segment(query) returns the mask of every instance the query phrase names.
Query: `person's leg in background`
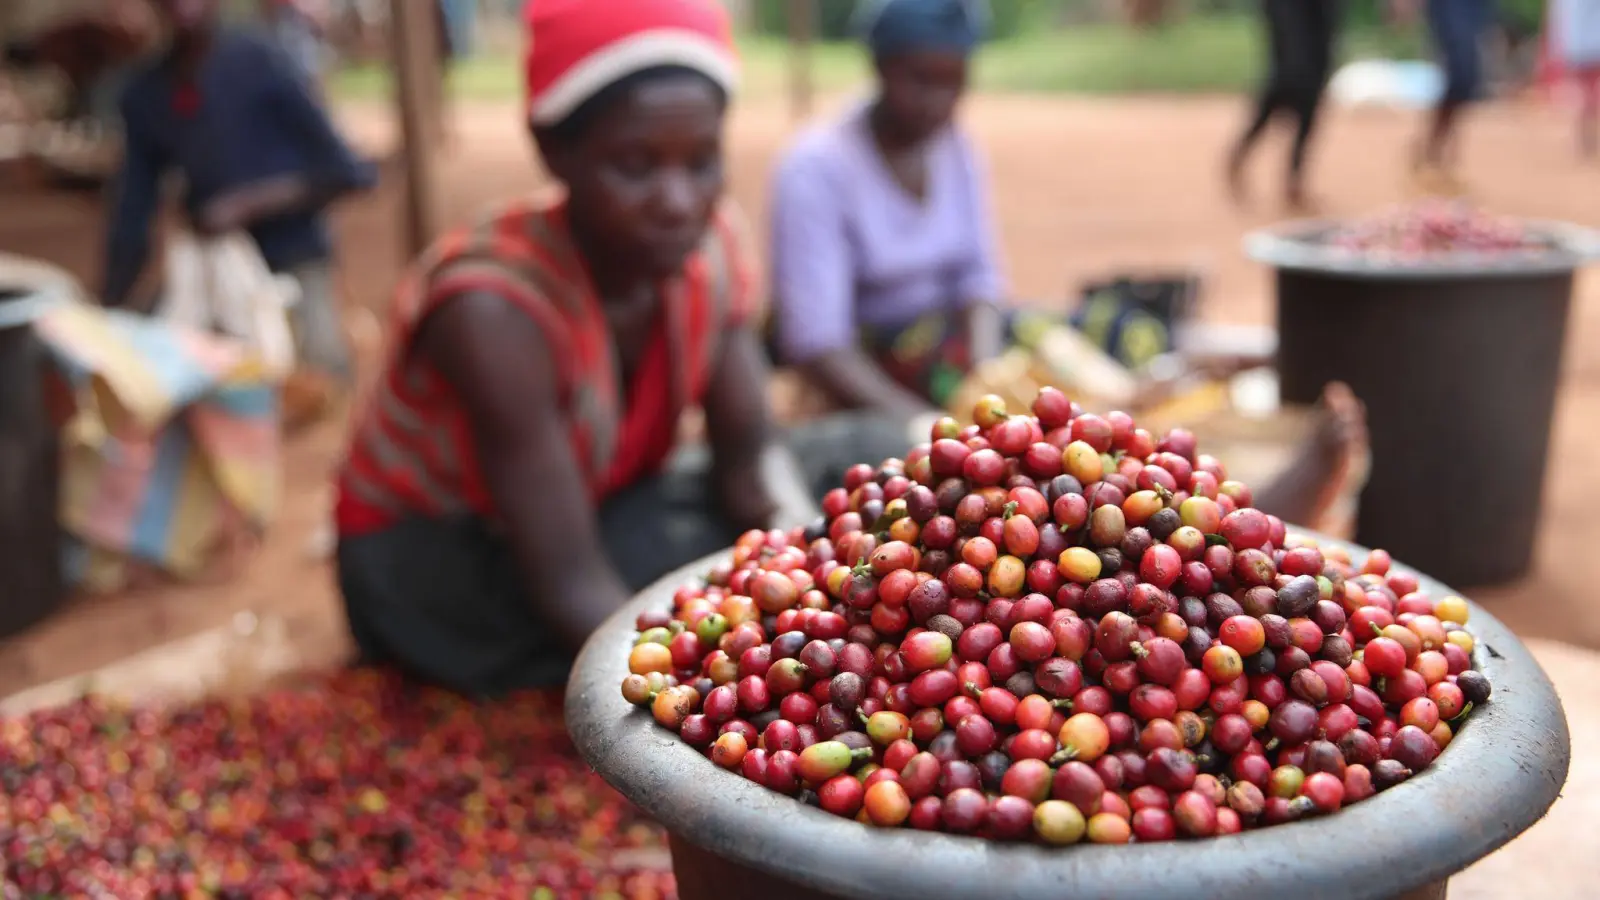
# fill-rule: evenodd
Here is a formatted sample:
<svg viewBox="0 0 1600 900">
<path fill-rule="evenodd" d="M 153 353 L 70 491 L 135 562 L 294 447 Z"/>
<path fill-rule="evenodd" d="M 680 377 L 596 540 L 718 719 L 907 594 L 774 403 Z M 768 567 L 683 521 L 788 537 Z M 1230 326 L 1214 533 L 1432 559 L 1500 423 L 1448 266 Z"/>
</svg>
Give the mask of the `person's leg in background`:
<svg viewBox="0 0 1600 900">
<path fill-rule="evenodd" d="M 1546 18 L 1544 73 L 1547 86 L 1564 88 L 1569 82 L 1577 99 L 1576 128 L 1580 156 L 1587 159 L 1600 155 L 1600 5 L 1591 0 L 1550 0 Z"/>
<path fill-rule="evenodd" d="M 1576 72 L 1575 81 L 1579 94 L 1579 106 L 1577 120 L 1579 151 L 1583 158 L 1592 160 L 1600 156 L 1600 66 Z"/>
<path fill-rule="evenodd" d="M 1266 30 L 1269 53 L 1269 64 L 1257 94 L 1254 111 L 1245 129 L 1236 142 L 1228 158 L 1227 173 L 1228 187 L 1236 202 L 1243 202 L 1247 194 L 1244 178 L 1244 168 L 1252 151 L 1279 110 L 1288 107 L 1285 78 L 1296 64 L 1296 21 L 1300 16 L 1299 6 L 1309 0 L 1261 0 L 1261 8 Z"/>
<path fill-rule="evenodd" d="M 299 285 L 300 297 L 290 311 L 290 321 L 296 344 L 297 370 L 284 389 L 285 425 L 294 428 L 320 418 L 349 394 L 354 385 L 354 367 L 341 312 L 341 299 L 332 261 L 314 260 L 295 267 L 289 272 Z"/>
<path fill-rule="evenodd" d="M 454 65 L 465 53 L 469 36 L 466 32 L 467 23 L 459 0 L 433 0 L 436 35 L 436 51 L 438 55 L 438 80 L 432 87 L 437 93 L 436 139 L 442 147 L 453 143 L 456 130 L 451 93 L 451 75 Z"/>
<path fill-rule="evenodd" d="M 1337 0 L 1305 0 L 1300 13 L 1301 46 L 1304 53 L 1295 67 L 1296 77 L 1291 93 L 1291 105 L 1298 120 L 1289 159 L 1289 168 L 1286 189 L 1286 202 L 1295 211 L 1308 211 L 1313 205 L 1305 188 L 1305 165 L 1332 68 L 1340 8 Z"/>
<path fill-rule="evenodd" d="M 358 650 L 358 664 L 392 666 L 412 676 L 474 696 L 492 696 L 523 688 L 562 685 L 571 662 L 533 614 L 511 552 L 487 521 L 476 515 L 439 518 L 408 518 L 376 532 L 341 538 L 336 551 L 337 578 L 351 636 Z"/>
<path fill-rule="evenodd" d="M 1419 186 L 1431 193 L 1458 193 L 1462 186 L 1452 173 L 1455 161 L 1460 118 L 1466 107 L 1479 97 L 1483 83 L 1482 43 L 1491 13 L 1491 0 L 1427 0 L 1427 18 L 1446 76 L 1445 90 L 1434 111 L 1415 160 Z"/>
</svg>

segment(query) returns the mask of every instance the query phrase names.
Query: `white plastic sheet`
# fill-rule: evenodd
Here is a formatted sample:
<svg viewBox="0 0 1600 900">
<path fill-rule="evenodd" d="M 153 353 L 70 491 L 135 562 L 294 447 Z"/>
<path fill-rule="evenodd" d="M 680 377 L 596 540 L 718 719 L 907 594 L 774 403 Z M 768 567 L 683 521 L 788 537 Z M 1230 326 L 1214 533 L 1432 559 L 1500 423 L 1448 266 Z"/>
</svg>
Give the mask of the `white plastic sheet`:
<svg viewBox="0 0 1600 900">
<path fill-rule="evenodd" d="M 1437 103 L 1444 91 L 1444 77 L 1438 67 L 1432 63 L 1420 61 L 1364 60 L 1348 64 L 1338 70 L 1331 80 L 1328 88 L 1330 97 L 1339 105 L 1358 107 L 1382 107 L 1404 109 L 1427 109 Z"/>
<path fill-rule="evenodd" d="M 295 352 L 287 311 L 299 298 L 299 287 L 292 277 L 272 274 L 251 238 L 240 232 L 207 239 L 183 231 L 168 240 L 166 265 L 167 289 L 157 316 L 201 330 L 223 334 L 238 340 L 259 357 L 273 378 L 286 378 L 295 366 Z"/>
</svg>

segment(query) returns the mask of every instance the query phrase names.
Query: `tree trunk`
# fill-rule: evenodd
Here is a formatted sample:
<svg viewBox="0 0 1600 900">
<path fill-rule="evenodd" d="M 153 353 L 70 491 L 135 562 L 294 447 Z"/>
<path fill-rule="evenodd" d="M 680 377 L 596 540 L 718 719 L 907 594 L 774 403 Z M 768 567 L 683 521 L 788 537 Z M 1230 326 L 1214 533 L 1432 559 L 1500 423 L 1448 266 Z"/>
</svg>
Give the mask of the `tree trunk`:
<svg viewBox="0 0 1600 900">
<path fill-rule="evenodd" d="M 440 124 L 441 68 L 436 19 L 427 8 L 408 0 L 391 0 L 391 47 L 403 139 L 406 194 L 404 237 L 407 258 L 416 256 L 432 242 L 438 220 L 438 198 L 435 192 L 435 162 Z"/>
<path fill-rule="evenodd" d="M 1139 28 L 1150 28 L 1166 24 L 1172 16 L 1175 4 L 1170 0 L 1123 0 L 1124 15 L 1129 24 Z"/>
</svg>

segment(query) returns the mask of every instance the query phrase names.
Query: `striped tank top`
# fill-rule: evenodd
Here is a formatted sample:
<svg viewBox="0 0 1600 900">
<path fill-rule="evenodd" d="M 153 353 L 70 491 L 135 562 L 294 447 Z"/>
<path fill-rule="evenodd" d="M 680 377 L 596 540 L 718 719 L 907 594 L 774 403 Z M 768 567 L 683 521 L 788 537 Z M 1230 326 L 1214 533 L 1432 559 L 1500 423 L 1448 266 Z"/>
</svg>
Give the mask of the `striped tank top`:
<svg viewBox="0 0 1600 900">
<path fill-rule="evenodd" d="M 749 321 L 758 295 L 749 244 L 742 221 L 730 204 L 719 208 L 700 248 L 688 259 L 681 276 L 663 286 L 663 309 L 626 392 L 601 302 L 567 228 L 565 203 L 528 201 L 504 209 L 483 221 L 442 236 L 414 265 L 399 288 L 390 316 L 388 354 L 382 374 L 358 410 L 345 461 L 337 476 L 336 522 L 341 535 L 373 532 L 408 516 L 437 517 L 467 513 L 495 517 L 495 511 L 478 465 L 471 427 L 449 384 L 410 351 L 419 324 L 441 304 L 469 292 L 490 292 L 515 304 L 536 322 L 554 359 L 564 423 L 590 495 L 597 505 L 616 491 L 659 470 L 673 448 L 681 414 L 701 401 L 724 333 Z"/>
</svg>

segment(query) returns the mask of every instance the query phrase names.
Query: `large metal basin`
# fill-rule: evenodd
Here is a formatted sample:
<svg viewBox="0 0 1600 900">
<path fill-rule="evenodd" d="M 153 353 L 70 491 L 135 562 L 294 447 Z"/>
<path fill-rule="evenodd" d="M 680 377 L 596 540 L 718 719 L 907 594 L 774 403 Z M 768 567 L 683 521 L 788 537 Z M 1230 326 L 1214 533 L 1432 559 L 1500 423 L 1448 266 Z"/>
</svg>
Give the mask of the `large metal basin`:
<svg viewBox="0 0 1600 900">
<path fill-rule="evenodd" d="M 1528 650 L 1497 619 L 1473 605 L 1470 625 L 1477 639 L 1477 664 L 1493 682 L 1494 693 L 1429 770 L 1411 780 L 1332 816 L 1204 841 L 1056 849 L 907 830 L 876 830 L 805 806 L 718 768 L 623 700 L 619 689 L 640 610 L 667 607 L 675 587 L 707 570 L 721 553 L 664 578 L 615 615 L 591 638 L 576 662 L 565 699 L 568 726 L 579 752 L 603 778 L 669 830 L 682 900 L 820 898 L 1019 898 L 1129 898 L 1164 900 L 1223 897 L 1233 900 L 1354 900 L 1443 898 L 1447 878 L 1491 853 L 1537 822 L 1555 800 L 1567 775 L 1570 756 L 1568 726 L 1552 685 Z M 1424 590 L 1446 593 L 1444 585 L 1423 576 Z M 1358 560 L 1366 550 L 1347 544 Z"/>
</svg>

